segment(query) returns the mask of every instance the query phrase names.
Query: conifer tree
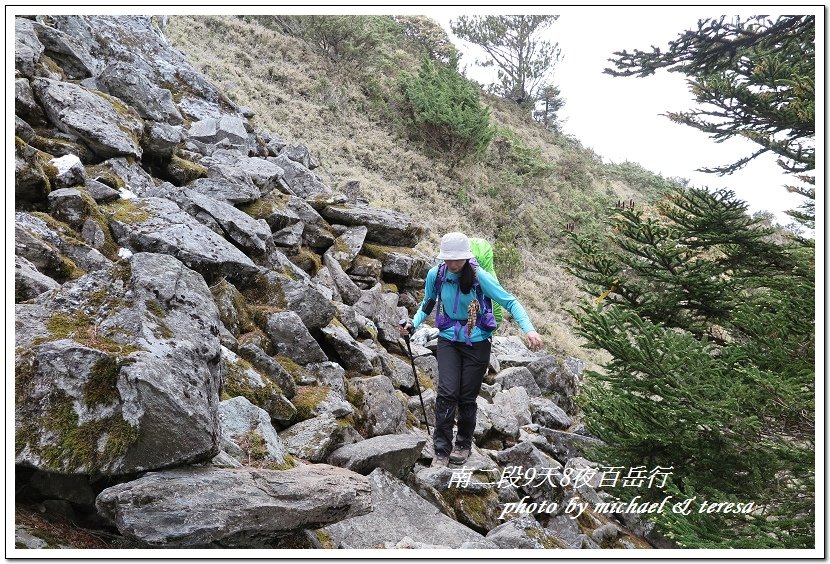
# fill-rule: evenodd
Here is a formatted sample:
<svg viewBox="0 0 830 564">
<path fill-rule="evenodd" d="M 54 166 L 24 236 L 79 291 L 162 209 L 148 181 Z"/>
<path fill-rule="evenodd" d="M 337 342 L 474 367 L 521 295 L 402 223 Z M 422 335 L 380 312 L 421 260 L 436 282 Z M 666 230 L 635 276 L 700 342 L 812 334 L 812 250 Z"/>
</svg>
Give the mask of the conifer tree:
<svg viewBox="0 0 830 564">
<path fill-rule="evenodd" d="M 497 66 L 499 83 L 494 86 L 496 94 L 532 109 L 539 98 L 539 91 L 550 76 L 561 57 L 561 51 L 558 44 L 541 39 L 540 34 L 558 19 L 558 15 L 507 15 L 503 16 L 462 16 L 450 23 L 452 31 L 460 38 L 482 47 L 490 58 L 476 62 L 484 67 Z"/>
<path fill-rule="evenodd" d="M 560 131 L 561 127 L 561 123 L 557 112 L 564 106 L 565 100 L 562 98 L 560 88 L 550 85 L 545 85 L 539 89 L 538 99 L 536 105 L 536 109 L 533 114 L 534 120 L 541 123 L 548 129 L 552 131 Z"/>
<path fill-rule="evenodd" d="M 447 158 L 453 168 L 465 159 L 480 155 L 485 151 L 493 137 L 495 131 L 490 123 L 490 110 L 481 104 L 479 88 L 455 70 L 457 62 L 454 58 L 447 65 L 424 56 L 421 67 L 416 75 L 403 73 L 399 82 L 403 98 L 404 111 L 412 125 L 412 134 Z"/>
<path fill-rule="evenodd" d="M 580 400 L 588 429 L 607 444 L 596 454 L 609 466 L 673 468 L 665 490 L 646 487 L 620 488 L 616 493 L 626 500 L 638 495 L 657 501 L 670 494 L 678 501 L 695 496 L 690 516 L 665 512 L 654 517 L 662 533 L 689 548 L 805 548 L 814 546 L 814 356 L 815 352 L 814 249 L 812 242 L 774 232 L 746 215 L 746 205 L 731 192 L 678 188 L 669 197 L 650 208 L 617 210 L 610 221 L 610 242 L 569 232 L 572 251 L 567 260 L 568 269 L 584 283 L 584 289 L 597 298 L 574 311 L 579 331 L 591 347 L 607 350 L 611 357 L 604 370 L 589 372 Z M 697 513 L 703 502 L 754 503 L 752 514 Z"/>
<path fill-rule="evenodd" d="M 674 121 L 701 130 L 718 142 L 734 137 L 746 138 L 760 146 L 753 153 L 734 162 L 699 170 L 722 175 L 732 173 L 762 154 L 771 153 L 778 156 L 778 164 L 787 172 L 799 175 L 804 185 L 787 189 L 805 196 L 807 202 L 789 214 L 809 227 L 814 227 L 814 177 L 809 173 L 815 169 L 815 17 L 793 15 L 771 19 L 765 16 L 730 20 L 724 17 L 699 21 L 697 30 L 688 30 L 670 43 L 666 52 L 654 46 L 651 51 L 617 52 L 612 60 L 615 67 L 604 72 L 617 76 L 648 76 L 662 69 L 687 75 L 691 91 L 702 106 L 689 112 L 669 112 L 665 115 Z"/>
</svg>

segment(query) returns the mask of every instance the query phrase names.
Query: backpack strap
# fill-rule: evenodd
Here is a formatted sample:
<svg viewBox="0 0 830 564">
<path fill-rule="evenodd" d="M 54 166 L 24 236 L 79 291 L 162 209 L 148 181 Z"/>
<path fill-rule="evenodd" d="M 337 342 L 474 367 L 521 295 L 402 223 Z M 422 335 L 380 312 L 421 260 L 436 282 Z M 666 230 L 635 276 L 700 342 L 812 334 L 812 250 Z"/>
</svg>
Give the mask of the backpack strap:
<svg viewBox="0 0 830 564">
<path fill-rule="evenodd" d="M 436 294 L 436 303 L 440 312 L 441 298 L 441 292 L 443 284 L 446 279 L 446 273 L 447 267 L 445 263 L 439 265 L 434 285 L 434 289 Z"/>
<path fill-rule="evenodd" d="M 488 297 L 483 294 L 483 291 L 479 283 L 475 281 L 474 286 L 476 290 L 476 295 L 477 299 L 480 303 L 481 307 L 479 316 L 492 311 L 492 300 Z"/>
</svg>

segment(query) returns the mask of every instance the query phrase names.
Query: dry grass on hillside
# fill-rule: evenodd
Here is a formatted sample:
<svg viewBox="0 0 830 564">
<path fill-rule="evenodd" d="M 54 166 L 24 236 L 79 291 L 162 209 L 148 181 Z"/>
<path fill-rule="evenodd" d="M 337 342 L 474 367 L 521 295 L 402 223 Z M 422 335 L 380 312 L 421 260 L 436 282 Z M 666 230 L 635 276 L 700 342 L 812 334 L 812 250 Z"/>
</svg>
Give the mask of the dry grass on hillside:
<svg viewBox="0 0 830 564">
<path fill-rule="evenodd" d="M 260 25 L 229 16 L 171 17 L 165 32 L 173 44 L 184 52 L 193 65 L 219 86 L 234 101 L 257 112 L 252 124 L 294 143 L 304 143 L 319 157 L 322 166 L 315 170 L 334 190 L 343 189 L 347 181 L 359 181 L 361 194 L 374 206 L 397 209 L 423 221 L 431 231 L 417 249 L 434 255 L 442 233 L 459 229 L 473 236 L 491 237 L 494 223 L 505 208 L 505 198 L 510 198 L 512 221 L 526 218 L 536 229 L 552 233 L 561 229 L 550 212 L 563 206 L 558 187 L 566 182 L 558 176 L 558 165 L 548 178 L 530 179 L 518 187 L 504 181 L 504 173 L 498 167 L 468 164 L 449 171 L 446 164 L 426 156 L 417 146 L 398 135 L 392 124 L 381 122 L 367 107 L 367 99 L 354 77 L 354 70 L 323 58 L 302 41 L 267 29 Z M 517 245 L 525 271 L 513 276 L 499 274 L 506 287 L 522 301 L 551 352 L 586 358 L 564 308 L 582 298 L 573 281 L 556 260 L 562 249 L 532 243 Z M 553 134 L 523 116 L 502 100 L 485 97 L 495 123 L 513 130 L 525 146 L 538 150 L 542 160 L 557 165 L 564 151 L 556 143 Z M 518 331 L 512 323 L 499 330 L 509 335 Z M 417 64 L 417 59 L 401 60 L 401 66 Z M 389 71 L 392 80 L 398 71 Z M 535 213 L 545 207 L 546 214 Z"/>
<path fill-rule="evenodd" d="M 315 171 L 337 191 L 349 180 L 359 180 L 363 194 L 372 205 L 395 208 L 417 216 L 426 208 L 435 213 L 440 200 L 430 196 L 448 181 L 431 161 L 372 120 L 366 111 L 357 111 L 358 101 L 365 98 L 356 85 L 340 74 L 349 71 L 321 57 L 303 42 L 231 16 L 173 17 L 165 31 L 176 46 L 186 53 L 192 64 L 215 82 L 235 102 L 252 108 L 257 114 L 252 121 L 256 127 L 270 131 L 293 143 L 305 143 L 319 158 L 323 166 Z M 239 64 L 256 58 L 260 64 Z"/>
</svg>

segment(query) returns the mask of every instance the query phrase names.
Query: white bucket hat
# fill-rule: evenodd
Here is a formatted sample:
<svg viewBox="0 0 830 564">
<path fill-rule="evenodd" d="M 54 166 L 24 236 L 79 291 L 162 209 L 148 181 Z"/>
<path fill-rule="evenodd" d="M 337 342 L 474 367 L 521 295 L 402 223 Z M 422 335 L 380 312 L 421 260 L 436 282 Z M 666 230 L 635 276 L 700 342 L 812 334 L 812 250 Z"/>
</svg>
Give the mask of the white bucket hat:
<svg viewBox="0 0 830 564">
<path fill-rule="evenodd" d="M 452 232 L 444 235 L 441 240 L 440 247 L 440 252 L 437 259 L 446 260 L 460 260 L 473 258 L 474 254 L 472 253 L 468 237 L 464 234 L 459 232 Z"/>
</svg>

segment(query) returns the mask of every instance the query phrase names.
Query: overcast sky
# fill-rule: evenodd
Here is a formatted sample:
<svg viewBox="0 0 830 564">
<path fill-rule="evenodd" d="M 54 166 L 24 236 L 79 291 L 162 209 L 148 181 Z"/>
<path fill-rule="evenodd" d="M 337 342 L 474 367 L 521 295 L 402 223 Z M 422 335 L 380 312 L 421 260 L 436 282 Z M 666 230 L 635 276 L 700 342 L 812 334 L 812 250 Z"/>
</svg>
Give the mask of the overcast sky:
<svg viewBox="0 0 830 564">
<path fill-rule="evenodd" d="M 688 126 L 672 123 L 662 112 L 688 110 L 696 106 L 682 74 L 662 71 L 646 78 L 611 76 L 603 73 L 614 51 L 650 50 L 652 45 L 665 49 L 669 42 L 687 29 L 696 29 L 697 20 L 724 15 L 775 14 L 771 7 L 755 10 L 750 8 L 642 6 L 603 6 L 599 7 L 557 7 L 543 9 L 561 16 L 546 32 L 548 40 L 559 42 L 564 59 L 556 66 L 553 81 L 561 90 L 565 105 L 559 114 L 565 119 L 563 131 L 574 136 L 608 162 L 632 161 L 666 177 L 688 178 L 692 185 L 731 189 L 749 204 L 750 211 L 771 210 L 783 225 L 793 221 L 782 212 L 798 206 L 802 198 L 789 193 L 782 186 L 797 182 L 783 173 L 772 155 L 763 155 L 738 172 L 723 177 L 696 172 L 697 168 L 721 165 L 733 162 L 757 149 L 757 145 L 741 138 L 716 144 L 704 133 Z M 445 10 L 438 19 L 449 30 L 448 21 L 461 14 L 476 15 L 484 13 L 543 13 L 540 7 L 507 9 L 459 7 Z M 460 64 L 469 66 L 467 75 L 483 83 L 486 71 L 475 69 L 476 47 L 450 35 L 464 54 Z M 818 8 L 812 7 L 803 11 L 788 9 L 788 13 L 814 13 Z"/>
</svg>

